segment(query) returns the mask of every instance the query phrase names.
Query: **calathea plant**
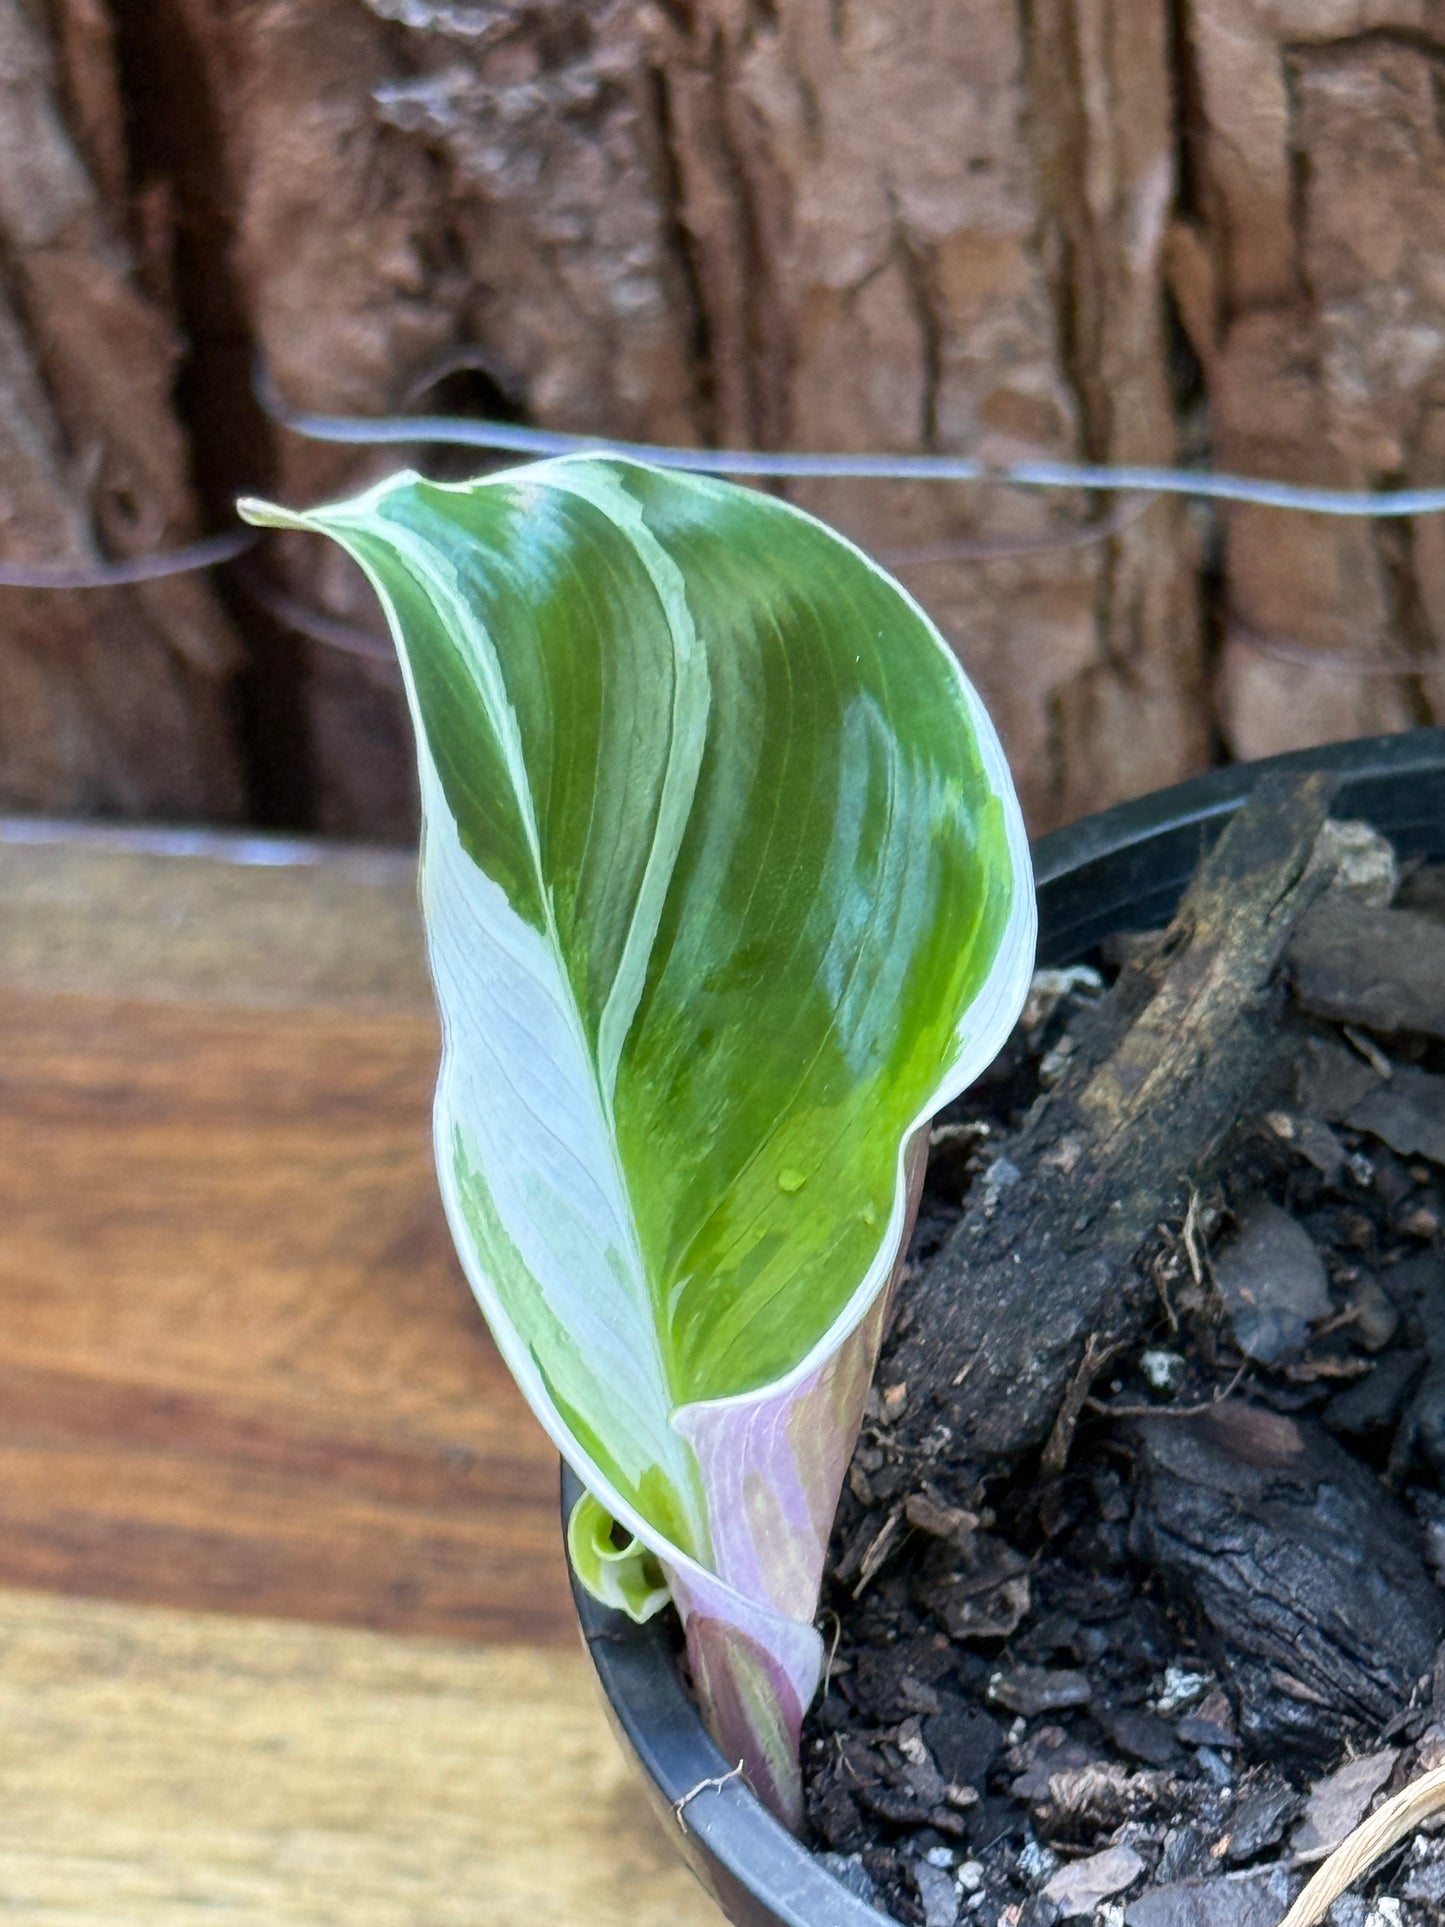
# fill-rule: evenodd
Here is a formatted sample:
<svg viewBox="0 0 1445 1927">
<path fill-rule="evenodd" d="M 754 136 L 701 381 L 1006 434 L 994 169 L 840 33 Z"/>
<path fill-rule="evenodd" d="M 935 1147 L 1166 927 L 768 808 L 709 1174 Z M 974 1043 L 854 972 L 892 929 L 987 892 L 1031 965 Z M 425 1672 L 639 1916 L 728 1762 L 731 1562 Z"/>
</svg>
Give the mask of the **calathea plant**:
<svg viewBox="0 0 1445 1927">
<path fill-rule="evenodd" d="M 785 1821 L 800 1819 L 799 1727 L 823 1665 L 814 1617 L 828 1533 L 880 1342 L 889 1289 L 911 1221 L 928 1117 L 983 1069 L 1014 1023 L 1031 973 L 1035 914 L 1026 845 L 1010 778 L 989 719 L 938 632 L 894 581 L 819 522 L 760 492 L 588 455 L 441 486 L 404 473 L 347 503 L 302 514 L 248 503 L 251 520 L 329 534 L 364 568 L 388 612 L 416 729 L 424 823 L 420 889 L 445 1042 L 434 1120 L 440 1186 L 461 1259 L 510 1369 L 588 1492 L 570 1521 L 571 1556 L 587 1587 L 639 1619 L 675 1602 L 703 1709 L 723 1748 Z"/>
</svg>

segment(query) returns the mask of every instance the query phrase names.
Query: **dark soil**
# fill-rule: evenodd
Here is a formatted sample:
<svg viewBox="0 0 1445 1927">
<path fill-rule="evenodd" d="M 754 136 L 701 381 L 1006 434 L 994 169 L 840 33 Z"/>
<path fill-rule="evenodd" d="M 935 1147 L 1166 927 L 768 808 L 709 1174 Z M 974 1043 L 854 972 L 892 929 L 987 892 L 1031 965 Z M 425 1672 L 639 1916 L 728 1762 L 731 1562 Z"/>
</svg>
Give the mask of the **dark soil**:
<svg viewBox="0 0 1445 1927">
<path fill-rule="evenodd" d="M 875 1391 L 839 1514 L 822 1623 L 836 1638 L 829 1679 L 804 1738 L 812 1842 L 849 1884 L 909 1927 L 1048 1927 L 1065 1918 L 1132 1927 L 1274 1927 L 1311 1868 L 1379 1800 L 1445 1758 L 1445 1497 L 1445 869 L 1385 880 L 1367 850 L 1360 882 L 1306 923 L 1292 949 L 1291 1066 L 1269 1109 L 1241 1120 L 1218 1178 L 1202 1196 L 1185 1185 L 1138 1260 L 1152 1309 L 1124 1350 L 1089 1361 L 1049 1469 L 960 1495 L 890 1451 L 888 1372 Z M 1013 1176 L 999 1149 L 1067 1058 L 1119 958 L 1042 977 L 1021 1028 L 989 1076 L 939 1121 L 910 1263 L 920 1268 L 963 1212 L 990 1212 Z M 1336 1904 L 1337 1927 L 1424 1927 L 1445 1917 L 1445 1836 L 1426 1835 L 1396 1852 L 1363 1892 Z"/>
</svg>

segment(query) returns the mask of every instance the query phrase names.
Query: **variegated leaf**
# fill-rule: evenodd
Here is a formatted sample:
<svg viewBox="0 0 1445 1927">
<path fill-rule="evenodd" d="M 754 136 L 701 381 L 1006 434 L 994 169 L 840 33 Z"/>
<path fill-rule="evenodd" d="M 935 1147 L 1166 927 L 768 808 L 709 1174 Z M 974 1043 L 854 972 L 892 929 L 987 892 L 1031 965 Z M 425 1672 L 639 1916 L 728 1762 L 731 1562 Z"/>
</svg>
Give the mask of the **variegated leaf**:
<svg viewBox="0 0 1445 1927">
<path fill-rule="evenodd" d="M 606 458 L 571 458 L 449 487 L 402 475 L 350 503 L 299 516 L 250 505 L 254 517 L 333 535 L 371 576 L 396 636 L 417 734 L 424 823 L 422 898 L 446 1043 L 435 1116 L 440 1183 L 458 1248 L 499 1344 L 531 1403 L 601 1506 L 573 1524 L 573 1557 L 599 1593 L 639 1614 L 657 1603 L 656 1558 L 687 1624 L 695 1674 L 717 1729 L 779 1811 L 797 1817 L 796 1728 L 817 1680 L 821 1648 L 811 1623 L 827 1532 L 876 1352 L 885 1293 L 910 1216 L 904 1156 L 928 1116 L 987 1064 L 1015 1019 L 1032 968 L 1033 908 L 1025 840 L 1009 777 L 989 721 L 942 639 L 894 581 L 818 522 L 761 493 Z"/>
</svg>

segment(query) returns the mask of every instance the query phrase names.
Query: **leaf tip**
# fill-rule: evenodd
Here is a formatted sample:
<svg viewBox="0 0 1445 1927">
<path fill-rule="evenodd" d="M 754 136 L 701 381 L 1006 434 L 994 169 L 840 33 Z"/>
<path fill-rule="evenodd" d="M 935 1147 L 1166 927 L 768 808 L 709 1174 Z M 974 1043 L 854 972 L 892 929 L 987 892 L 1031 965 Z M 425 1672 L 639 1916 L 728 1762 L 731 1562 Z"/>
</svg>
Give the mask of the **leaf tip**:
<svg viewBox="0 0 1445 1927">
<path fill-rule="evenodd" d="M 240 497 L 236 503 L 236 511 L 242 521 L 256 527 L 292 530 L 310 530 L 313 525 L 306 512 L 292 510 L 254 497 Z"/>
</svg>

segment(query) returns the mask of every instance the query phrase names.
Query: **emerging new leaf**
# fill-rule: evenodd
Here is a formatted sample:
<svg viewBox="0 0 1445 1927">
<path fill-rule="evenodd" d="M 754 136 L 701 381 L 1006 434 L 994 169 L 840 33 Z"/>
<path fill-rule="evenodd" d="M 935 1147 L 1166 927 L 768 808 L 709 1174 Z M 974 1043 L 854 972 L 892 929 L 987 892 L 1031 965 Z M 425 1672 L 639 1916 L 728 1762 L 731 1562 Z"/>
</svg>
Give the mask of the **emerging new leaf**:
<svg viewBox="0 0 1445 1927">
<path fill-rule="evenodd" d="M 598 1597 L 643 1618 L 670 1593 L 682 1615 L 698 1694 L 719 1741 L 778 1814 L 799 1819 L 798 1731 L 822 1668 L 814 1615 L 827 1537 L 882 1333 L 889 1284 L 911 1220 L 926 1119 L 986 1066 L 1017 1017 L 1032 966 L 1034 907 L 1025 838 L 1003 755 L 980 703 L 936 630 L 894 581 L 823 525 L 766 494 L 605 457 L 556 460 L 450 487 L 402 474 L 349 503 L 301 515 L 248 504 L 251 518 L 332 535 L 366 570 L 389 614 L 416 726 L 423 810 L 422 900 L 446 1042 L 434 1116 L 441 1189 L 460 1256 L 502 1351 L 534 1409 L 589 1490 L 569 1532 L 575 1568 Z"/>
</svg>

